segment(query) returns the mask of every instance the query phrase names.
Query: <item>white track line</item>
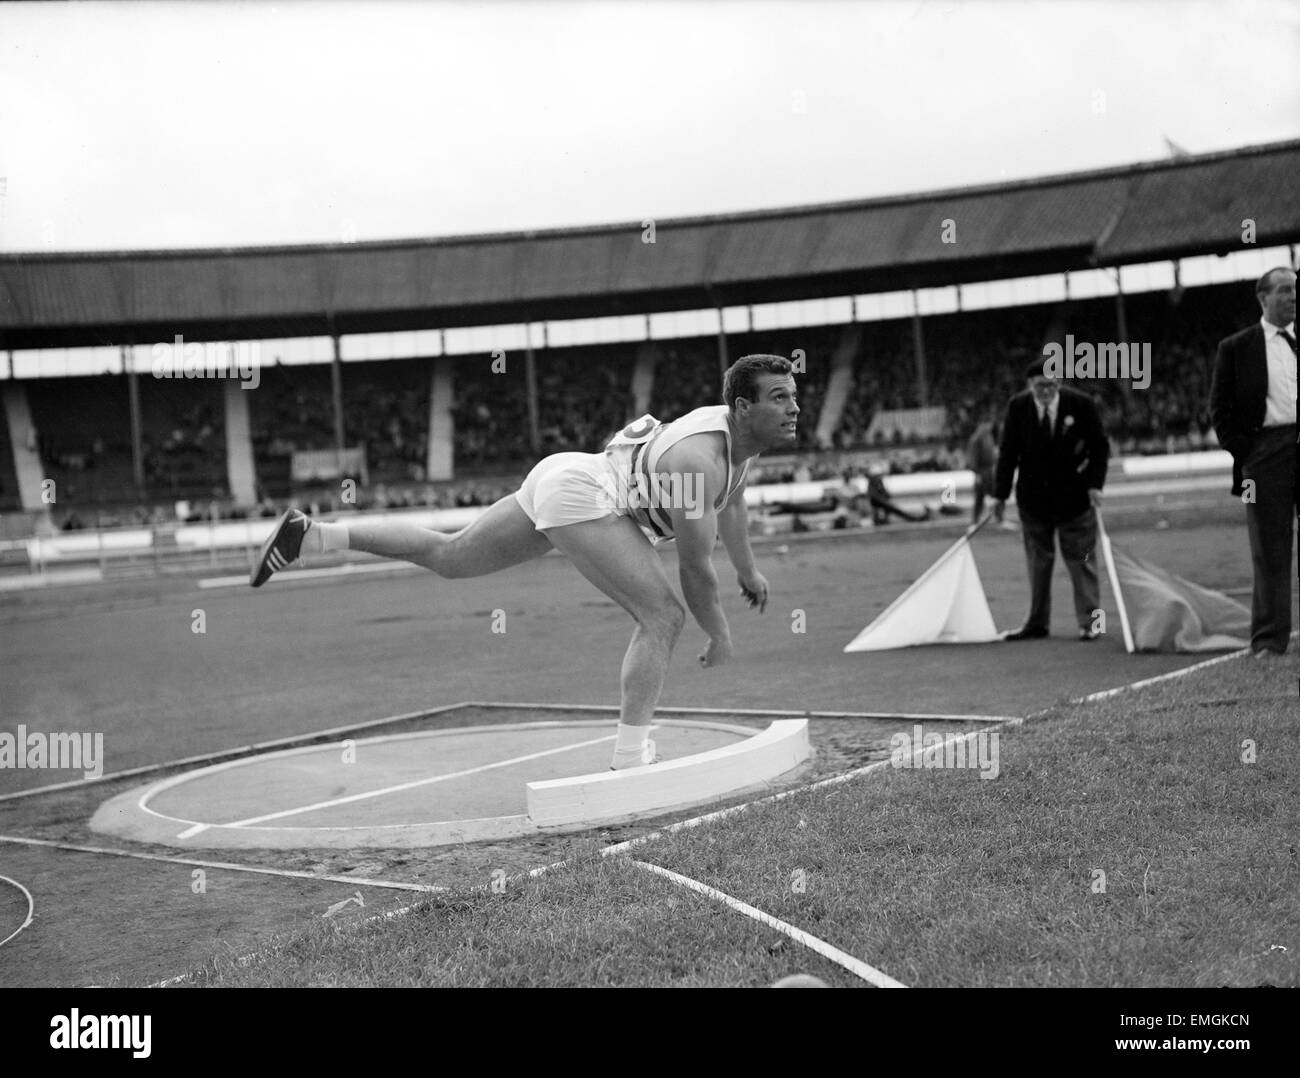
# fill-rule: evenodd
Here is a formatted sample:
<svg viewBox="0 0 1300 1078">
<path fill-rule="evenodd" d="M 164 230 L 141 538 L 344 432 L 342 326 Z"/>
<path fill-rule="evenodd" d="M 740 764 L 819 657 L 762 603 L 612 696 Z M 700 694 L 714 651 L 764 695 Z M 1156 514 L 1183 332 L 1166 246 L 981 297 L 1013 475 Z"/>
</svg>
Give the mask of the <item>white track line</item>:
<svg viewBox="0 0 1300 1078">
<path fill-rule="evenodd" d="M 603 848 L 600 852 L 601 857 L 616 855 L 684 829 L 688 829 L 742 812 L 751 806 L 776 802 L 797 794 L 842 784 L 891 765 L 893 759 L 886 759 L 803 786 L 677 822 L 643 836 Z M 1151 678 L 1144 679 L 1122 686 L 1081 697 L 1067 703 L 1073 705 L 1090 702 L 1157 682 L 1174 679 L 1240 656 L 1245 652 L 1233 652 Z M 536 878 L 569 865 L 569 860 L 541 866 L 520 874 L 512 879 Z M 956 735 L 929 749 L 922 749 L 912 754 L 914 762 L 918 752 L 937 751 L 960 740 L 967 740 L 977 735 L 977 731 L 963 735 Z M 1049 708 L 1032 715 L 1009 720 L 1009 724 L 1017 725 L 1053 709 Z"/>
<path fill-rule="evenodd" d="M 1202 661 L 1179 669 L 1114 688 L 1093 693 L 1069 702 L 1073 704 L 1089 703 L 1108 698 L 1125 692 L 1142 688 L 1157 683 L 1173 679 L 1238 658 L 1251 655 L 1252 648 L 1248 647 Z M 1300 642 L 1300 630 L 1293 631 L 1290 638 L 1292 642 Z"/>
<path fill-rule="evenodd" d="M 0 842 L 86 853 L 121 857 L 227 871 L 241 872 L 315 881 L 340 883 L 381 888 L 445 894 L 448 888 L 440 886 L 342 876 L 324 875 L 307 872 L 167 856 L 117 849 L 88 846 L 15 836 L 0 835 Z"/>
<path fill-rule="evenodd" d="M 1123 693 L 1175 678 L 1229 661 L 1250 654 L 1251 648 L 1243 649 L 1202 661 L 1180 669 L 1114 688 L 1092 693 L 1070 702 L 1074 704 L 1095 702 Z"/>
<path fill-rule="evenodd" d="M 796 795 L 843 784 L 868 773 L 893 766 L 892 756 L 842 774 L 828 777 L 808 785 L 795 788 L 675 823 L 658 831 L 605 848 L 601 852 L 601 856 L 618 854 L 669 834 L 737 814 L 753 806 L 777 802 Z M 968 733 L 949 737 L 936 745 L 915 748 L 912 754 L 913 765 L 927 753 L 944 753 L 948 745 L 971 740 L 984 731 L 973 731 Z M 545 866 L 530 873 L 539 875 L 555 866 Z"/>
<path fill-rule="evenodd" d="M 693 879 L 647 862 L 633 860 L 633 864 L 707 897 L 721 902 L 730 908 L 784 934 L 866 981 L 880 988 L 903 988 L 908 987 L 851 955 L 802 930 L 733 897 Z"/>
<path fill-rule="evenodd" d="M 28 904 L 28 911 L 25 919 L 19 927 L 2 940 L 0 940 L 0 947 L 4 946 L 32 923 L 34 919 L 34 900 L 27 888 L 17 881 L 5 876 L 0 876 L 0 881 L 6 882 L 18 888 L 26 896 Z"/>
<path fill-rule="evenodd" d="M 303 583 L 321 579 L 338 578 L 367 574 L 381 573 L 418 572 L 422 568 L 411 563 L 397 562 L 346 562 L 336 566 L 312 569 L 300 568 L 282 574 L 277 583 Z M 248 574 L 201 578 L 196 582 L 200 589 L 209 589 L 248 586 Z"/>
<path fill-rule="evenodd" d="M 890 765 L 892 761 L 886 759 L 807 785 L 678 822 L 655 832 L 605 848 L 601 852 L 602 856 L 620 853 L 668 834 L 738 813 L 753 805 L 775 802 L 802 792 L 838 785 Z M 1067 702 L 1067 706 L 1089 703 L 1156 683 L 1175 679 L 1249 653 L 1247 649 L 1209 659 L 1157 676 L 1136 681 L 1129 684 L 1079 697 Z M 913 753 L 913 761 L 919 752 L 937 751 L 949 744 L 976 736 L 978 731 L 946 739 L 941 745 Z M 1035 719 L 1055 709 L 1056 705 L 1030 715 L 1012 720 L 1007 725 L 1022 725 L 1030 719 Z M 568 863 L 558 863 L 529 871 L 528 876 L 539 875 Z"/>
<path fill-rule="evenodd" d="M 186 838 L 212 827 L 232 828 L 249 826 L 267 821 L 382 796 L 484 772 L 615 740 L 616 735 L 607 735 L 602 737 L 499 761 L 459 771 L 412 781 L 374 790 L 223 824 L 197 824 L 180 834 L 178 838 Z"/>
</svg>

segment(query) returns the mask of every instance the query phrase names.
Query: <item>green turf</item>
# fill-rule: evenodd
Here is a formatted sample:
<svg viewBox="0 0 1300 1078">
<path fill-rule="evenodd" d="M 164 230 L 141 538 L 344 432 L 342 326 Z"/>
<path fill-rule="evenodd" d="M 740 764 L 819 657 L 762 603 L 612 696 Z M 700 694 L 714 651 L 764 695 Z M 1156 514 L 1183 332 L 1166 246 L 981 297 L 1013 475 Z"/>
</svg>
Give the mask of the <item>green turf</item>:
<svg viewBox="0 0 1300 1078">
<path fill-rule="evenodd" d="M 998 778 L 982 781 L 977 771 L 887 769 L 826 790 L 808 792 L 640 847 L 633 855 L 704 881 L 826 940 L 910 985 L 1104 986 L 1300 984 L 1300 715 L 1291 665 L 1234 660 L 1183 678 L 1086 705 L 1063 706 L 1001 736 Z M 811 972 L 839 986 L 862 982 L 772 930 L 617 859 L 598 859 L 593 847 L 570 868 L 506 889 L 423 903 L 405 918 L 352 927 L 325 924 L 285 939 L 247 963 L 211 962 L 191 983 L 221 985 L 763 985 L 791 972 Z M 1255 742 L 1255 763 L 1241 759 L 1247 739 Z"/>
<path fill-rule="evenodd" d="M 655 848 L 651 859 L 712 884 L 822 936 L 911 985 L 1211 986 L 1300 983 L 1300 772 L 1300 714 L 1289 675 L 1237 661 L 1192 678 L 1084 706 L 1062 708 L 1002 738 L 998 779 L 983 782 L 975 772 L 891 770 L 822 795 L 810 794 L 712 829 L 709 839 L 675 838 Z M 788 878 L 797 868 L 805 874 L 806 892 L 795 893 Z M 1256 742 L 1256 763 L 1241 761 L 1246 739 Z M 1096 891 L 1095 870 L 1105 871 L 1105 892 Z M 790 830 L 793 812 L 807 824 Z"/>
</svg>

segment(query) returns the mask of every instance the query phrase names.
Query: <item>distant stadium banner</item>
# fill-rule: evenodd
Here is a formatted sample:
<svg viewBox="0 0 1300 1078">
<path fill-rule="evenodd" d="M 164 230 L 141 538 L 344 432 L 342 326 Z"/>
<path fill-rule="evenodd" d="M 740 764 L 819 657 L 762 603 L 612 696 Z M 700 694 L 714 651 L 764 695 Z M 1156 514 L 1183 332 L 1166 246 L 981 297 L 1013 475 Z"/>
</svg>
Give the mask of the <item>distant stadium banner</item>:
<svg viewBox="0 0 1300 1078">
<path fill-rule="evenodd" d="M 1240 649 L 1249 646 L 1251 615 L 1249 609 L 1226 595 L 1191 582 L 1134 555 L 1110 540 L 1098 515 L 1101 541 L 1109 578 L 1119 609 L 1127 652 L 1199 652 Z"/>
<path fill-rule="evenodd" d="M 988 521 L 987 517 L 975 524 L 844 648 L 845 652 L 875 651 L 934 644 L 986 643 L 999 639 L 970 545 L 970 538 Z"/>
<path fill-rule="evenodd" d="M 339 450 L 294 451 L 291 461 L 291 477 L 294 482 L 303 483 L 318 481 L 330 481 L 345 477 L 358 477 L 363 484 L 368 483 L 368 475 L 365 451 L 361 446 Z"/>
</svg>

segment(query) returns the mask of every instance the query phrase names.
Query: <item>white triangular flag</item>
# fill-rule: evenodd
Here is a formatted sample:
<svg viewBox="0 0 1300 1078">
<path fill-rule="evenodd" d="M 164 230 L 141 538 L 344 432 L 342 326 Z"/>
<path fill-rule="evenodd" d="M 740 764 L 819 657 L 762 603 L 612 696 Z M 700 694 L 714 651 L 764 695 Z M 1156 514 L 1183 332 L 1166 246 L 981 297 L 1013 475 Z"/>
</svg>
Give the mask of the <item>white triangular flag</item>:
<svg viewBox="0 0 1300 1078">
<path fill-rule="evenodd" d="M 845 648 L 845 652 L 883 650 L 922 645 L 990 642 L 999 639 L 968 540 L 965 536 L 938 560 Z"/>
</svg>

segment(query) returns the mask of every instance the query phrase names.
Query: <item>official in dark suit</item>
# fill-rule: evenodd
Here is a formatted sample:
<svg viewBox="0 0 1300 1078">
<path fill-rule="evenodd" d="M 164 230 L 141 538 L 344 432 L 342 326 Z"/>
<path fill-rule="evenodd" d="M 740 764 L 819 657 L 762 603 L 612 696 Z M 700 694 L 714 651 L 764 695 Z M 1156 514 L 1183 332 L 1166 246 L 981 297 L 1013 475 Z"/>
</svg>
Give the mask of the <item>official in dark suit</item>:
<svg viewBox="0 0 1300 1078">
<path fill-rule="evenodd" d="M 1044 373 L 1045 360 L 1039 358 L 1026 369 L 1029 388 L 1013 397 L 1007 409 L 996 467 L 993 510 L 1000 522 L 1012 487 L 1013 475 L 1031 584 L 1031 603 L 1028 618 L 1020 628 L 1003 635 L 1008 640 L 1035 639 L 1050 635 L 1051 578 L 1055 559 L 1056 536 L 1073 585 L 1075 611 L 1080 640 L 1094 641 L 1100 633 L 1093 620 L 1100 605 L 1099 580 L 1096 562 L 1097 527 L 1096 512 L 1108 468 L 1109 446 L 1097 409 L 1090 396 L 1067 387 Z"/>
<path fill-rule="evenodd" d="M 1210 401 L 1211 420 L 1221 446 L 1234 456 L 1233 494 L 1244 498 L 1254 576 L 1251 646 L 1257 658 L 1276 657 L 1286 653 L 1291 631 L 1291 564 L 1296 513 L 1297 443 L 1296 272 L 1281 266 L 1263 274 L 1255 288 L 1263 313 L 1259 322 L 1220 342 L 1215 360 Z"/>
</svg>

